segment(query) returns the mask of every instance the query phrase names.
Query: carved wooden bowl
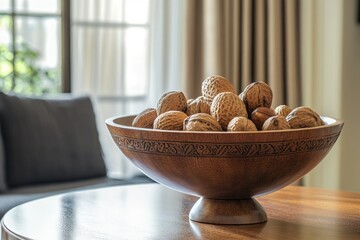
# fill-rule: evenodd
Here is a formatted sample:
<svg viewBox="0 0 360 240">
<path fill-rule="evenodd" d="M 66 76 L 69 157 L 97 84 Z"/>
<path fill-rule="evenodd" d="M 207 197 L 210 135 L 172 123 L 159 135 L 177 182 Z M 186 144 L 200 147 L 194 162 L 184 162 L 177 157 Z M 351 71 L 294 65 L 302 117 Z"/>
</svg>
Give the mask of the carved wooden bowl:
<svg viewBox="0 0 360 240">
<path fill-rule="evenodd" d="M 192 209 L 189 215 L 190 219 L 195 221 L 218 224 L 246 224 L 263 222 L 267 220 L 266 214 L 262 207 L 254 198 L 261 195 L 270 193 L 288 185 L 303 176 L 316 166 L 326 155 L 337 140 L 344 122 L 323 116 L 326 126 L 310 128 L 275 131 L 243 132 L 198 132 L 172 131 L 137 128 L 131 126 L 134 116 L 109 118 L 106 123 L 114 141 L 127 158 L 152 179 L 170 188 L 183 193 L 201 197 Z"/>
</svg>

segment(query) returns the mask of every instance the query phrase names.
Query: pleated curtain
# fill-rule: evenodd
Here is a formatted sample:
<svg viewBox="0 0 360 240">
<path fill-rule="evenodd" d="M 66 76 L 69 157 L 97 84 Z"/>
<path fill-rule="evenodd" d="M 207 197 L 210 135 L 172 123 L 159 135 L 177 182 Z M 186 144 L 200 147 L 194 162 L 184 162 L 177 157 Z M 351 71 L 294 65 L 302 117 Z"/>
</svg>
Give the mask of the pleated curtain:
<svg viewBox="0 0 360 240">
<path fill-rule="evenodd" d="M 300 45 L 299 14 L 301 0 L 223 0 L 185 0 L 182 1 L 181 52 L 181 86 L 190 97 L 195 97 L 201 94 L 201 82 L 207 76 L 216 74 L 225 76 L 234 83 L 240 93 L 247 84 L 256 81 L 266 81 L 271 87 L 274 94 L 273 107 L 282 104 L 288 104 L 291 108 L 301 105 Z"/>
</svg>

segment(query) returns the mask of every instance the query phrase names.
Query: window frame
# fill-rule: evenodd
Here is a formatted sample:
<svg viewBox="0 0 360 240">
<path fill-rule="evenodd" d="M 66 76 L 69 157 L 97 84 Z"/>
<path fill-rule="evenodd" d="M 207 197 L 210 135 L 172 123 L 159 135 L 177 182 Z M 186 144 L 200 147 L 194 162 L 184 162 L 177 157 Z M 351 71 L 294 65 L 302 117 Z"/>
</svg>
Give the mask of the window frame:
<svg viewBox="0 0 360 240">
<path fill-rule="evenodd" d="M 62 81 L 62 92 L 67 93 L 71 93 L 71 37 L 71 4 L 70 0 L 61 0 L 61 34 L 62 56 L 62 63 L 61 67 Z"/>
</svg>

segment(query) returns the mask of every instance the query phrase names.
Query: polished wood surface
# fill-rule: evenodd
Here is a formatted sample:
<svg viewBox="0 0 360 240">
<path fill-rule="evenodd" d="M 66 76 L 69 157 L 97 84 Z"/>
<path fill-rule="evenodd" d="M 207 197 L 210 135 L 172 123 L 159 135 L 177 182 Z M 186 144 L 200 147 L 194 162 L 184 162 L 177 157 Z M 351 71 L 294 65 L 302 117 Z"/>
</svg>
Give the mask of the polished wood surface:
<svg viewBox="0 0 360 240">
<path fill-rule="evenodd" d="M 267 212 L 268 221 L 264 223 L 248 225 L 218 225 L 201 223 L 189 220 L 189 211 L 197 199 L 196 197 L 185 195 L 156 184 L 139 185 L 112 187 L 65 194 L 33 201 L 19 206 L 9 211 L 2 220 L 2 239 L 146 239 L 342 239 L 360 239 L 360 193 L 353 193 L 293 186 L 289 186 L 274 193 L 257 198 Z"/>
</svg>

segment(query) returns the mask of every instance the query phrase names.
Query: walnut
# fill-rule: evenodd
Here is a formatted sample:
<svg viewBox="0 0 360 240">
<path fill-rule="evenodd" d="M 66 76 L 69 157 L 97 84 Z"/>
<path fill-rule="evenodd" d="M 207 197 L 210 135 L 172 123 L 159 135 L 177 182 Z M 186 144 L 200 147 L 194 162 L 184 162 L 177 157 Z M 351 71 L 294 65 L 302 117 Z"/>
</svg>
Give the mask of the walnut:
<svg viewBox="0 0 360 240">
<path fill-rule="evenodd" d="M 264 82 L 254 82 L 248 85 L 247 85 L 243 91 L 240 95 L 240 97 L 246 106 L 249 116 L 256 108 L 261 107 L 266 107 L 270 108 L 272 103 L 273 94 L 271 88 Z"/>
<path fill-rule="evenodd" d="M 210 76 L 205 79 L 202 83 L 202 95 L 210 105 L 212 101 L 217 94 L 224 92 L 231 92 L 235 94 L 236 94 L 236 91 L 233 85 L 229 80 L 224 77 L 214 75 L 216 76 Z"/>
<path fill-rule="evenodd" d="M 168 111 L 164 113 L 163 113 L 157 117 L 154 121 L 154 129 L 171 130 L 182 130 L 183 128 L 183 122 L 186 117 L 187 119 L 187 115 L 183 112 L 179 111 Z"/>
<path fill-rule="evenodd" d="M 219 122 L 222 127 L 223 130 L 226 130 L 229 122 L 235 117 L 238 116 L 247 117 L 248 115 L 244 104 L 240 98 L 235 94 L 231 92 L 225 92 L 218 94 L 214 99 L 210 108 L 211 115 Z"/>
<path fill-rule="evenodd" d="M 132 124 L 133 127 L 148 128 L 153 128 L 153 124 L 155 119 L 156 119 L 157 115 L 156 109 L 152 108 L 147 108 L 136 116 L 133 121 Z"/>
<path fill-rule="evenodd" d="M 289 123 L 292 129 L 293 128 L 303 128 L 321 126 L 325 124 L 318 114 L 314 111 L 311 108 L 302 106 L 303 107 L 300 107 L 296 108 L 287 115 L 286 119 Z"/>
<path fill-rule="evenodd" d="M 157 115 L 159 115 L 165 112 L 173 110 L 174 111 L 180 111 L 185 112 L 186 110 L 187 104 L 187 100 L 185 96 L 182 92 L 174 91 L 170 91 L 161 96 L 157 104 Z"/>
<path fill-rule="evenodd" d="M 206 100 L 205 100 L 203 96 L 201 96 L 197 98 L 189 103 L 188 104 L 187 108 L 186 113 L 188 116 L 192 115 L 196 113 L 205 113 L 210 114 L 210 106 Z"/>
<path fill-rule="evenodd" d="M 280 105 L 276 107 L 274 111 L 275 111 L 276 115 L 281 115 L 285 117 L 293 110 L 288 106 L 286 105 Z"/>
<path fill-rule="evenodd" d="M 183 129 L 189 131 L 222 131 L 222 129 L 220 125 L 216 120 L 215 118 L 208 114 L 204 113 L 197 113 L 188 117 L 184 120 Z"/>
<path fill-rule="evenodd" d="M 257 131 L 257 129 L 255 125 L 252 121 L 247 118 L 243 117 L 234 117 L 229 123 L 227 129 L 227 131 Z"/>
<path fill-rule="evenodd" d="M 285 117 L 281 115 L 277 115 L 269 118 L 265 121 L 262 127 L 262 130 L 282 130 L 289 129 L 291 128 L 288 122 L 287 122 Z"/>
<path fill-rule="evenodd" d="M 258 130 L 261 130 L 264 123 L 268 118 L 276 115 L 274 110 L 272 108 L 264 107 L 257 107 L 251 114 L 251 118 L 252 122 L 253 122 Z"/>
</svg>

